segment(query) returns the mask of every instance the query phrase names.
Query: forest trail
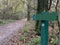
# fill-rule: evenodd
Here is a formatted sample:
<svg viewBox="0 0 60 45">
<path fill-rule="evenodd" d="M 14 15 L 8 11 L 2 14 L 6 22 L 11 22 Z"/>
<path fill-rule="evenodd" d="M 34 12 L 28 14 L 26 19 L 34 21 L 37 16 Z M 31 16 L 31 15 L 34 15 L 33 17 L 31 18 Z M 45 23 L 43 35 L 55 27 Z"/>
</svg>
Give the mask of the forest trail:
<svg viewBox="0 0 60 45">
<path fill-rule="evenodd" d="M 4 43 L 8 42 L 9 38 L 10 40 L 15 34 L 16 36 L 16 33 L 24 27 L 27 21 L 27 19 L 21 19 L 23 20 L 18 20 L 15 22 L 13 22 L 9 24 L 3 25 L 5 26 L 0 26 L 0 45 L 6 45 Z"/>
</svg>

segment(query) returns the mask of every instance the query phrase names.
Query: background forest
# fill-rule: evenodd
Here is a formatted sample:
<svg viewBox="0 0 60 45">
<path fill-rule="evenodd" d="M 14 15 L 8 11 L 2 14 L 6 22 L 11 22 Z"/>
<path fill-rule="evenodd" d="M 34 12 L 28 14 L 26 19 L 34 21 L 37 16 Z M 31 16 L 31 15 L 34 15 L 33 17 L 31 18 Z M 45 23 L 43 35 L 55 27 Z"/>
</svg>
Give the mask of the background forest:
<svg viewBox="0 0 60 45">
<path fill-rule="evenodd" d="M 0 19 L 20 19 L 27 16 L 28 12 L 34 13 L 36 6 L 35 6 L 35 2 L 37 3 L 36 1 L 33 0 L 0 0 Z M 35 6 L 35 7 L 34 6 Z M 29 8 L 29 9 L 28 9 Z"/>
</svg>

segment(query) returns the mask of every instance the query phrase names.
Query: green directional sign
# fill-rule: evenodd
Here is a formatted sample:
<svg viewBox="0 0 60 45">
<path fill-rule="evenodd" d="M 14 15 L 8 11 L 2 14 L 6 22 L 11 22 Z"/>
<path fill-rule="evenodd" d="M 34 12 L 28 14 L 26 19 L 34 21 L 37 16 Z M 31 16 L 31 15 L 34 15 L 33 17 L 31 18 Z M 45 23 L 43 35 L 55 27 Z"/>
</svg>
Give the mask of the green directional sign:
<svg viewBox="0 0 60 45">
<path fill-rule="evenodd" d="M 58 20 L 58 13 L 56 12 L 43 12 L 40 14 L 35 15 L 35 18 L 33 19 L 38 20 L 46 20 L 50 21 L 54 20 Z"/>
</svg>

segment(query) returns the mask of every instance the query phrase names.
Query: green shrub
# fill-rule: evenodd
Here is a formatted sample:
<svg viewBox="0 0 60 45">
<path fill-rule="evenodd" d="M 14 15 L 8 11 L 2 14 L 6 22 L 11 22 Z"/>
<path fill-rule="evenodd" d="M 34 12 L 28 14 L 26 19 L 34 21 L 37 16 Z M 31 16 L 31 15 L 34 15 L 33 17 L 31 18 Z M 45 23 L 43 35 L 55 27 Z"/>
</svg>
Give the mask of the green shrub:
<svg viewBox="0 0 60 45">
<path fill-rule="evenodd" d="M 27 42 L 26 45 L 40 45 L 41 38 L 38 36 L 39 37 L 32 38 L 30 42 L 29 40 L 28 44 Z"/>
<path fill-rule="evenodd" d="M 51 41 L 48 43 L 52 45 L 57 45 L 58 43 L 58 37 L 55 35 L 50 35 Z"/>
<path fill-rule="evenodd" d="M 23 41 L 27 38 L 28 34 L 29 33 L 24 33 L 24 34 L 20 36 L 20 41 Z"/>
</svg>

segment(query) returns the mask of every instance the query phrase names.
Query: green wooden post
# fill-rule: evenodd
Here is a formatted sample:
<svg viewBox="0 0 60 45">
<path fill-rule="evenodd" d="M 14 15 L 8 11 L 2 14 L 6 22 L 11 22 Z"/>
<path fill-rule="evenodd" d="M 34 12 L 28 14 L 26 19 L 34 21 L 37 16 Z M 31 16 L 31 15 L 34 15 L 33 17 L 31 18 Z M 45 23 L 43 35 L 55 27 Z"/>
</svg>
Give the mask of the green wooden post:
<svg viewBox="0 0 60 45">
<path fill-rule="evenodd" d="M 48 21 L 42 21 L 41 28 L 41 45 L 48 45 L 48 24 L 49 26 Z"/>
</svg>

